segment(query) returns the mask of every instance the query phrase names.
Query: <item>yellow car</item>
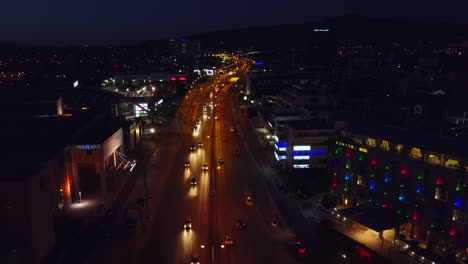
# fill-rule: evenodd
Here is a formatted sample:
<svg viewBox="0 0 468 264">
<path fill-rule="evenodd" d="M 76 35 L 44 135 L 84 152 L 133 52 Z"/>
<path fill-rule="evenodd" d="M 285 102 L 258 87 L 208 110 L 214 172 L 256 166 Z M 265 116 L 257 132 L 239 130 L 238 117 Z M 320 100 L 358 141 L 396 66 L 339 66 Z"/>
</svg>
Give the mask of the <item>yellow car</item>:
<svg viewBox="0 0 468 264">
<path fill-rule="evenodd" d="M 208 171 L 208 166 L 206 162 L 204 165 L 203 163 L 202 170 L 206 171 L 207 169 Z"/>
<path fill-rule="evenodd" d="M 251 197 L 249 196 L 248 195 L 245 199 L 245 204 L 248 206 L 253 206 L 253 201 Z"/>
</svg>

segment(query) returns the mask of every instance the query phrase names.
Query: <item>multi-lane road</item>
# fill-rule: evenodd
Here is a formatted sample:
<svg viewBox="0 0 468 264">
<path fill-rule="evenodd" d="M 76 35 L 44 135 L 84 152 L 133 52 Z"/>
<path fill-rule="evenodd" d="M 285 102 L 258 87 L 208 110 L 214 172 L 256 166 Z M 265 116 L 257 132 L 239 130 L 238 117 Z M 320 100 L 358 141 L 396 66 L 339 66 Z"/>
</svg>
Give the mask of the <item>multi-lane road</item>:
<svg viewBox="0 0 468 264">
<path fill-rule="evenodd" d="M 247 119 L 239 107 L 238 98 L 239 92 L 234 83 L 229 81 L 230 75 L 226 74 L 200 86 L 194 87 L 182 102 L 176 116 L 170 126 L 159 131 L 157 141 L 158 147 L 145 166 L 148 178 L 149 200 L 147 210 L 150 215 L 144 216 L 137 232 L 129 236 L 115 236 L 98 244 L 87 258 L 86 263 L 190 263 L 195 256 L 202 263 L 333 263 L 337 254 L 333 235 L 319 226 L 306 223 L 295 207 L 295 200 L 286 198 L 279 190 L 273 178 L 274 172 L 247 123 Z M 306 254 L 300 254 L 289 244 L 298 237 L 308 246 Z M 183 230 L 184 221 L 188 216 L 192 221 L 192 230 Z M 238 230 L 236 222 L 240 217 L 246 224 L 246 230 Z M 275 227 L 266 220 L 273 217 L 278 218 L 279 226 Z M 245 73 L 246 68 L 238 64 L 236 75 L 240 76 Z M 226 236 L 231 236 L 235 246 L 227 247 L 225 242 Z M 249 206 L 244 202 L 247 195 L 253 198 L 253 206 Z M 221 89 L 211 98 L 210 94 L 217 86 Z M 190 185 L 192 177 L 197 179 L 197 186 Z M 197 118 L 201 119 L 197 129 L 195 127 Z M 191 162 L 189 169 L 184 166 L 187 161 Z M 207 164 L 208 170 L 202 170 L 203 164 Z M 190 149 L 192 145 L 197 146 L 195 152 Z M 221 157 L 225 161 L 221 164 L 217 161 Z M 297 235 L 293 230 L 301 230 Z M 197 147 L 200 142 L 203 146 Z"/>
</svg>

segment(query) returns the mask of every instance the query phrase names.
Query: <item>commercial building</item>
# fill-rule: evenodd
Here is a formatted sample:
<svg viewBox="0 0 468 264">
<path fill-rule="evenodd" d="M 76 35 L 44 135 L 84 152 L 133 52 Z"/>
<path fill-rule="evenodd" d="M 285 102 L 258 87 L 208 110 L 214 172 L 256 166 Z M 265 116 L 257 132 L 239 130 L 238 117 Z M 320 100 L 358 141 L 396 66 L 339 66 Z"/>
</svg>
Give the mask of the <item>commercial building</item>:
<svg viewBox="0 0 468 264">
<path fill-rule="evenodd" d="M 77 105 L 61 98 L 56 99 L 38 98 L 36 104 L 28 99 L 26 103 L 10 99 L 9 105 L 22 110 L 21 114 L 11 116 L 9 111 L 0 116 L 0 120 L 9 128 L 2 131 L 2 136 L 4 151 L 0 155 L 0 164 L 4 170 L 0 176 L 0 215 L 4 216 L 0 219 L 0 263 L 40 263 L 50 252 L 57 243 L 55 233 L 56 225 L 68 212 L 90 208 L 106 207 L 121 189 L 129 172 L 134 168 L 136 162 L 128 157 L 138 149 L 142 139 L 142 126 L 140 121 L 128 122 L 111 110 L 119 109 L 106 103 L 89 104 L 85 107 L 77 107 L 90 102 L 86 99 Z M 75 99 L 80 97 L 75 94 Z"/>
<path fill-rule="evenodd" d="M 366 126 L 349 127 L 343 130 L 336 141 L 331 163 L 331 191 L 338 199 L 338 208 L 346 208 L 337 212 L 341 216 L 341 220 L 351 221 L 377 232 L 379 238 L 387 237 L 392 241 L 401 241 L 427 249 L 451 263 L 467 263 L 462 260 L 467 258 L 468 238 L 468 159 L 467 143 L 458 139 L 437 136 L 418 131 L 387 126 Z"/>
<path fill-rule="evenodd" d="M 314 120 L 308 120 L 304 121 L 293 121 L 279 122 L 276 131 L 275 139 L 276 139 L 274 154 L 276 159 L 284 164 L 289 170 L 294 169 L 309 169 L 326 168 L 328 164 L 328 149 L 331 141 L 334 141 L 335 135 L 335 129 L 326 125 L 325 123 Z"/>
</svg>

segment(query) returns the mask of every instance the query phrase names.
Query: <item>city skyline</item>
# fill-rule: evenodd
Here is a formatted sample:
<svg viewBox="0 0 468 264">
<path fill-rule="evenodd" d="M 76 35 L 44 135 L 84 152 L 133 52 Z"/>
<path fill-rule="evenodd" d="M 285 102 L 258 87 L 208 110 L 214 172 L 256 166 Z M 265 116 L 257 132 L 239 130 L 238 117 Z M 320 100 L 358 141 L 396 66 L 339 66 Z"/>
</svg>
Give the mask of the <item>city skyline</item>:
<svg viewBox="0 0 468 264">
<path fill-rule="evenodd" d="M 368 16 L 387 18 L 421 20 L 434 20 L 467 25 L 468 21 L 463 12 L 468 9 L 468 3 L 459 3 L 452 5 L 434 1 L 413 1 L 409 3 L 398 0 L 386 5 L 366 0 L 351 4 L 341 0 L 335 0 L 324 3 L 316 3 L 296 1 L 287 5 L 278 1 L 269 2 L 263 1 L 250 2 L 244 1 L 237 2 L 235 6 L 225 3 L 208 2 L 200 3 L 185 1 L 166 3 L 143 3 L 139 5 L 129 5 L 122 1 L 103 2 L 81 1 L 73 6 L 55 1 L 47 5 L 27 1 L 10 3 L 3 11 L 0 26 L 0 33 L 3 37 L 1 43 L 16 43 L 54 45 L 79 44 L 130 44 L 144 41 L 184 36 L 203 32 L 255 26 L 266 26 L 284 24 L 295 24 L 319 20 L 349 14 L 358 14 Z"/>
</svg>

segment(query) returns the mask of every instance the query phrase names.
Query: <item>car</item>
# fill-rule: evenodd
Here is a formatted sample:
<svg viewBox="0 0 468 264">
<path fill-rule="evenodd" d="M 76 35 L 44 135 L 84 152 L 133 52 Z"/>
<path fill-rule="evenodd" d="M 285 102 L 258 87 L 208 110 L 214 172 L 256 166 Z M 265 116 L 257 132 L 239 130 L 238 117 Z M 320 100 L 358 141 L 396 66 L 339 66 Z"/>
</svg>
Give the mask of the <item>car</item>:
<svg viewBox="0 0 468 264">
<path fill-rule="evenodd" d="M 224 122 L 223 127 L 227 127 L 227 124 L 225 123 Z"/>
<path fill-rule="evenodd" d="M 226 137 L 223 138 L 224 141 L 228 141 L 228 138 Z"/>
<path fill-rule="evenodd" d="M 225 238 L 225 242 L 224 243 L 226 247 L 230 247 L 234 246 L 234 242 L 232 238 L 232 237 L 227 235 Z"/>
<path fill-rule="evenodd" d="M 224 159 L 221 157 L 218 158 L 218 163 L 221 164 L 225 163 L 224 162 Z"/>
<path fill-rule="evenodd" d="M 274 217 L 270 218 L 269 221 L 270 225 L 274 228 L 276 228 L 280 225 L 279 224 L 278 220 Z"/>
<path fill-rule="evenodd" d="M 192 186 L 196 186 L 197 184 L 197 179 L 196 178 L 192 178 L 190 182 L 190 183 Z"/>
<path fill-rule="evenodd" d="M 248 195 L 245 199 L 245 204 L 248 206 L 253 206 L 253 201 L 251 197 L 249 196 Z"/>
<path fill-rule="evenodd" d="M 203 147 L 203 143 L 201 142 L 199 142 L 198 145 L 199 148 L 202 148 Z"/>
<path fill-rule="evenodd" d="M 216 115 L 215 120 L 221 120 L 221 117 L 217 116 Z"/>
<path fill-rule="evenodd" d="M 206 163 L 205 162 L 202 166 L 202 170 L 206 171 L 207 169 L 208 171 L 208 164 Z"/>
<path fill-rule="evenodd" d="M 239 218 L 238 220 L 237 218 L 236 225 L 237 229 L 242 230 L 246 230 L 246 224 L 243 220 Z"/>
<path fill-rule="evenodd" d="M 193 144 L 190 148 L 191 151 L 195 151 L 196 150 L 196 146 L 194 145 Z"/>
<path fill-rule="evenodd" d="M 184 225 L 183 226 L 185 230 L 190 230 L 192 228 L 191 219 L 187 217 L 184 221 Z"/>
<path fill-rule="evenodd" d="M 240 154 L 241 153 L 237 150 L 232 153 L 236 156 L 239 156 Z"/>
<path fill-rule="evenodd" d="M 199 260 L 200 259 L 195 257 L 193 258 L 192 259 L 190 263 L 191 264 L 200 264 Z"/>
<path fill-rule="evenodd" d="M 194 130 L 197 130 L 198 128 L 197 124 L 194 128 Z"/>
<path fill-rule="evenodd" d="M 185 162 L 184 168 L 185 167 L 186 168 L 190 168 L 191 164 L 190 166 L 190 161 L 189 161 Z"/>
<path fill-rule="evenodd" d="M 235 128 L 233 127 L 231 127 L 230 130 L 230 132 L 235 132 Z"/>
<path fill-rule="evenodd" d="M 300 242 L 298 241 L 296 241 L 292 243 L 292 245 L 296 253 L 301 255 L 306 253 L 307 252 L 307 248 Z"/>
</svg>

